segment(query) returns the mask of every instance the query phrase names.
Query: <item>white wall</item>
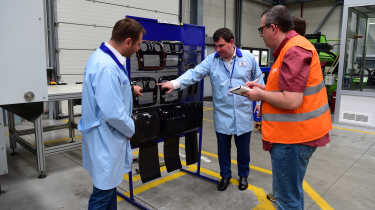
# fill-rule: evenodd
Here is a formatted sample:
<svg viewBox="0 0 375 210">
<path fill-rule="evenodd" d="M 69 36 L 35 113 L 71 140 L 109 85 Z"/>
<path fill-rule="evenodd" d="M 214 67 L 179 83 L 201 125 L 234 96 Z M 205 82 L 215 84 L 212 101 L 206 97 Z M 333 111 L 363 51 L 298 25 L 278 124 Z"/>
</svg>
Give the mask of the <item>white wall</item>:
<svg viewBox="0 0 375 210">
<path fill-rule="evenodd" d="M 260 25 L 260 21 L 261 15 L 267 8 L 266 6 L 262 5 L 251 0 L 245 0 L 243 1 L 242 22 L 242 32 L 241 36 L 242 40 L 242 46 L 249 47 L 263 48 L 267 48 L 264 43 L 263 39 L 259 36 L 257 29 Z"/>
<path fill-rule="evenodd" d="M 224 6 L 224 0 L 204 0 L 203 11 L 203 24 L 206 28 L 206 34 L 211 37 L 212 37 L 214 32 L 218 29 L 224 27 L 225 18 L 226 20 L 226 27 L 234 31 L 234 0 L 226 0 L 226 8 Z M 226 10 L 226 19 L 224 16 L 224 12 Z"/>
<path fill-rule="evenodd" d="M 235 0 L 226 0 L 226 8 L 224 8 L 224 4 L 225 0 L 204 0 L 203 17 L 203 23 L 206 28 L 206 36 L 212 37 L 214 32 L 219 28 L 224 27 L 224 26 L 230 29 L 235 33 Z M 257 28 L 259 24 L 260 18 L 261 13 L 267 8 L 263 5 L 251 0 L 243 0 L 242 23 L 242 31 L 241 36 L 242 42 L 242 46 L 264 48 L 264 43 L 257 32 Z M 226 12 L 226 17 L 224 17 L 224 9 Z"/>
<path fill-rule="evenodd" d="M 109 40 L 111 34 L 112 28 L 116 21 L 128 15 L 156 19 L 163 22 L 178 23 L 178 17 L 179 1 L 173 0 L 146 1 L 132 0 L 102 0 L 98 1 L 80 0 L 56 0 L 56 4 L 57 16 L 56 14 L 58 43 L 57 44 L 59 64 L 59 71 L 64 82 L 73 83 L 78 81 L 82 81 L 82 76 L 86 62 L 92 51 L 98 47 L 101 42 Z"/>
<path fill-rule="evenodd" d="M 373 109 L 375 102 L 375 98 L 366 96 L 359 96 L 343 95 L 341 96 L 340 105 L 339 122 L 341 122 L 353 124 L 363 126 L 371 127 L 375 127 L 375 110 Z M 347 117 L 349 117 L 354 117 L 351 119 Z M 366 121 L 367 116 L 367 122 L 363 122 Z M 345 118 L 343 117 L 346 116 Z"/>
</svg>

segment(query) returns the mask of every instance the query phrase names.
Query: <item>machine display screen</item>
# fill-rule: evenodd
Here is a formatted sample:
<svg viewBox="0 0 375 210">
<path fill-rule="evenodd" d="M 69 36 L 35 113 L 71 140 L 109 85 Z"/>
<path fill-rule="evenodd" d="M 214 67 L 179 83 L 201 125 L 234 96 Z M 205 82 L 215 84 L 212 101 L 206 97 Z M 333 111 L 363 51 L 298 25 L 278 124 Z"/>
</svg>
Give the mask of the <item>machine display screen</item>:
<svg viewBox="0 0 375 210">
<path fill-rule="evenodd" d="M 150 104 L 154 103 L 153 102 L 153 92 L 143 92 L 143 96 L 138 96 L 139 98 L 139 105 Z"/>
</svg>

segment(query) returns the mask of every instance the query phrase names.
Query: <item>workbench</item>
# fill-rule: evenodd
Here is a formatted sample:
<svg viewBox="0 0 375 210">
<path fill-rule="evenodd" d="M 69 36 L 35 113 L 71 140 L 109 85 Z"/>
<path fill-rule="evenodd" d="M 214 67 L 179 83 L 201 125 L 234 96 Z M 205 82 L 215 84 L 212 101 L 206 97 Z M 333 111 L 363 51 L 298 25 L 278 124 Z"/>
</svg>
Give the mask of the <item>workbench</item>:
<svg viewBox="0 0 375 210">
<path fill-rule="evenodd" d="M 74 139 L 76 125 L 74 121 L 73 100 L 77 99 L 81 99 L 82 85 L 80 84 L 70 84 L 66 85 L 58 85 L 48 86 L 48 102 L 62 101 L 67 100 L 68 102 L 68 122 L 65 124 L 54 125 L 43 127 L 42 124 L 43 102 L 10 105 L 4 106 L 8 111 L 8 121 L 11 152 L 15 154 L 16 142 L 31 152 L 36 156 L 37 164 L 37 169 L 39 174 L 39 178 L 43 178 L 46 177 L 46 161 L 45 163 L 46 156 L 72 150 L 80 149 L 81 142 Z M 69 128 L 69 137 L 71 141 L 61 145 L 45 147 L 43 139 L 43 132 L 53 131 L 54 130 L 64 129 Z M 14 114 L 19 112 L 24 113 L 27 120 L 33 122 L 35 128 L 20 130 L 16 130 Z M 21 137 L 22 135 L 35 134 L 35 144 L 32 144 Z M 27 115 L 29 114 L 34 114 L 31 116 Z M 21 113 L 20 117 L 23 117 Z"/>
</svg>

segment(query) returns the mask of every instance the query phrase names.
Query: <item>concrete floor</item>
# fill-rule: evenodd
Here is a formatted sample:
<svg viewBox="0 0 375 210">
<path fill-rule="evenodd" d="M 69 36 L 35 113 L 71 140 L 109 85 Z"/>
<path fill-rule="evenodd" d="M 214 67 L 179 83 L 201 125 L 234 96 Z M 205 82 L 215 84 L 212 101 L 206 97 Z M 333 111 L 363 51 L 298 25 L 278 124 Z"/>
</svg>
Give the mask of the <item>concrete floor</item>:
<svg viewBox="0 0 375 210">
<path fill-rule="evenodd" d="M 367 129 L 341 125 L 336 125 L 331 134 L 331 143 L 315 152 L 310 162 L 305 179 L 305 209 L 336 209 L 361 210 L 375 208 L 375 148 L 375 131 Z M 237 173 L 237 168 L 234 160 L 232 165 L 232 172 L 233 182 L 225 192 L 218 192 L 214 183 L 178 171 L 170 173 L 162 172 L 162 178 L 143 184 L 138 180 L 134 181 L 136 200 L 151 209 L 274 209 L 273 204 L 265 199 L 265 194 L 271 191 L 272 184 L 270 156 L 262 148 L 260 131 L 253 131 L 251 145 L 251 163 L 252 167 L 249 178 L 249 190 L 239 191 L 236 185 Z M 48 176 L 43 179 L 37 179 L 38 174 L 35 168 L 36 162 L 32 154 L 19 147 L 15 156 L 8 155 L 9 174 L 0 176 L 0 183 L 4 192 L 0 195 L 0 209 L 36 209 L 40 210 L 61 209 L 87 209 L 87 204 L 92 188 L 91 180 L 87 173 L 81 166 L 81 154 L 79 150 L 68 152 L 47 157 L 46 163 Z M 213 127 L 212 116 L 212 106 L 211 102 L 206 102 L 204 112 L 202 170 L 202 174 L 214 178 L 219 176 L 216 139 Z M 69 136 L 67 131 L 45 133 L 46 141 Z M 137 209 L 124 200 L 119 199 L 118 209 Z M 124 192 L 128 190 L 128 182 L 124 181 L 119 187 L 120 191 Z M 232 160 L 236 159 L 236 148 L 232 142 Z M 181 146 L 180 151 L 181 160 L 184 160 L 185 151 Z M 158 151 L 162 153 L 161 143 Z M 138 168 L 136 163 L 133 168 Z M 180 142 L 183 146 L 183 138 Z M 135 179 L 139 178 L 135 174 Z"/>
</svg>

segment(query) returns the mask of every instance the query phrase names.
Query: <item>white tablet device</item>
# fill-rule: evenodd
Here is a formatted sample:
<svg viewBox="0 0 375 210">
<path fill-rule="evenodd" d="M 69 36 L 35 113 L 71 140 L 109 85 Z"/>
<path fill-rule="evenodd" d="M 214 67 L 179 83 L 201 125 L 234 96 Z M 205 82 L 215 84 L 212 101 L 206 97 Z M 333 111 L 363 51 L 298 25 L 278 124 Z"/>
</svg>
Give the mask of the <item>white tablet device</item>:
<svg viewBox="0 0 375 210">
<path fill-rule="evenodd" d="M 245 86 L 241 86 L 240 84 L 240 86 L 232 88 L 229 90 L 230 92 L 236 94 L 241 95 L 241 94 L 246 92 L 251 91 L 251 89 Z"/>
</svg>

